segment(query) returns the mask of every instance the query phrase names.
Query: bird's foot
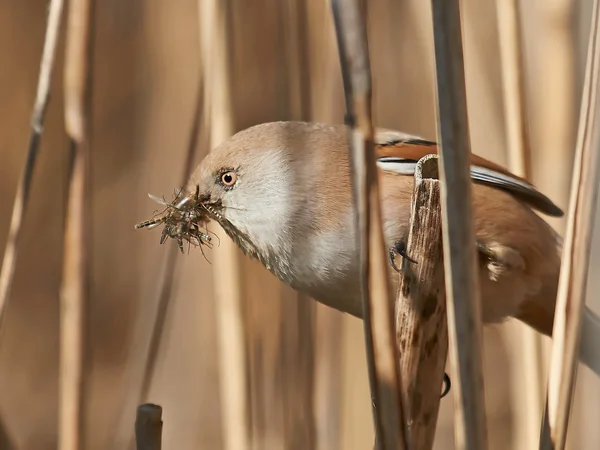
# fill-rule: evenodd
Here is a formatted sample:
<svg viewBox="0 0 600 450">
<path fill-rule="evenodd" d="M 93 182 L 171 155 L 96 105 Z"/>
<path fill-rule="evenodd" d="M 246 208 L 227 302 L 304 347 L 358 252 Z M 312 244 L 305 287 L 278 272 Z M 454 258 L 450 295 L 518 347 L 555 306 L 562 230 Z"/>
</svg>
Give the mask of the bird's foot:
<svg viewBox="0 0 600 450">
<path fill-rule="evenodd" d="M 397 254 L 403 257 L 402 267 L 406 260 L 415 264 L 418 263 L 413 259 L 408 256 L 406 250 L 406 244 L 404 240 L 397 240 L 393 246 L 389 248 L 389 261 L 392 266 L 397 272 L 401 272 L 401 269 L 397 266 L 395 262 L 395 258 L 396 254 Z"/>
</svg>

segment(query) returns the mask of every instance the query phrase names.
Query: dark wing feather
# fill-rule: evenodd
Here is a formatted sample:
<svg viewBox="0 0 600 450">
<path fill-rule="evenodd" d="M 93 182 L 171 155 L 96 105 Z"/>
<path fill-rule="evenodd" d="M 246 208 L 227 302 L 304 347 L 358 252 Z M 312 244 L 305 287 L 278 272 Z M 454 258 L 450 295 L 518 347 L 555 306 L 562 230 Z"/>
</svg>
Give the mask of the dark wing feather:
<svg viewBox="0 0 600 450">
<path fill-rule="evenodd" d="M 560 217 L 564 215 L 563 211 L 546 196 L 540 192 L 526 180 L 511 173 L 503 167 L 476 155 L 471 155 L 471 176 L 474 182 L 504 190 L 533 208 L 549 216 Z M 412 175 L 417 161 L 425 155 L 438 153 L 438 148 L 436 144 L 419 138 L 392 132 L 385 132 L 378 135 L 376 151 L 378 166 L 384 170 L 404 175 Z"/>
</svg>

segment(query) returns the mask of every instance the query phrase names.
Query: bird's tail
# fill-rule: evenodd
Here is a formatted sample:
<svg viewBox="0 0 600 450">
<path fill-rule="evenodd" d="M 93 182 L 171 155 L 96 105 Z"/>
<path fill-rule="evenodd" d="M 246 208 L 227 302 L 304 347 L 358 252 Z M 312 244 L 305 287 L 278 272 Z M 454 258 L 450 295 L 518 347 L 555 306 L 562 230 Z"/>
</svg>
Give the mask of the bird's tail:
<svg viewBox="0 0 600 450">
<path fill-rule="evenodd" d="M 552 337 L 553 331 L 554 313 L 554 309 L 556 294 L 556 290 L 552 284 L 548 283 L 547 292 L 543 292 L 536 298 L 531 301 L 524 303 L 520 312 L 517 318 L 543 334 Z M 596 375 L 600 377 L 600 317 L 587 307 L 584 307 L 580 345 L 579 360 L 593 371 Z"/>
</svg>

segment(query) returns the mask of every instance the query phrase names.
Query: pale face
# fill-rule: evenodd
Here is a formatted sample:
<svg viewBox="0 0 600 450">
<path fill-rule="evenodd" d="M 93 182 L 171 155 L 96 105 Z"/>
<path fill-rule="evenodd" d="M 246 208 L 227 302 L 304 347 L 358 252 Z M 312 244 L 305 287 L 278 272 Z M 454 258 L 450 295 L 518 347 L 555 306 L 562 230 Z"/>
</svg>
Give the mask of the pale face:
<svg viewBox="0 0 600 450">
<path fill-rule="evenodd" d="M 217 149 L 204 160 L 192 181 L 200 186 L 200 192 L 210 197 L 210 201 L 220 201 L 221 205 L 219 212 L 236 230 L 248 236 L 259 249 L 266 251 L 275 246 L 285 245 L 282 239 L 292 226 L 293 212 L 301 198 L 289 189 L 290 181 L 295 175 L 284 152 L 280 149 L 249 149 L 243 153 L 239 152 L 229 152 L 225 149 Z"/>
</svg>

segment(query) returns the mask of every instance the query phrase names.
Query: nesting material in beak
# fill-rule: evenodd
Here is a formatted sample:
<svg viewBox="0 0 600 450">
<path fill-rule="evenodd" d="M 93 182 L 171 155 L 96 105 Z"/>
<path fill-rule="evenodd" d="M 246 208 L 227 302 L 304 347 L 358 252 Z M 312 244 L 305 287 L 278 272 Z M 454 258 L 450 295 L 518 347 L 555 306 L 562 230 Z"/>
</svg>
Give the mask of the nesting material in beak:
<svg viewBox="0 0 600 450">
<path fill-rule="evenodd" d="M 199 187 L 197 186 L 194 194 L 190 195 L 181 195 L 182 190 L 177 194 L 172 202 L 168 202 L 161 198 L 148 194 L 151 199 L 165 207 L 163 211 L 154 215 L 152 219 L 140 223 L 135 225 L 135 229 L 147 228 L 152 229 L 162 224 L 164 225 L 163 231 L 161 235 L 160 243 L 163 244 L 169 238 L 175 239 L 181 252 L 184 254 L 183 241 L 194 247 L 201 246 L 206 246 L 212 249 L 212 239 L 206 226 L 207 223 L 210 219 L 210 214 L 214 205 L 207 200 L 199 197 Z"/>
</svg>

